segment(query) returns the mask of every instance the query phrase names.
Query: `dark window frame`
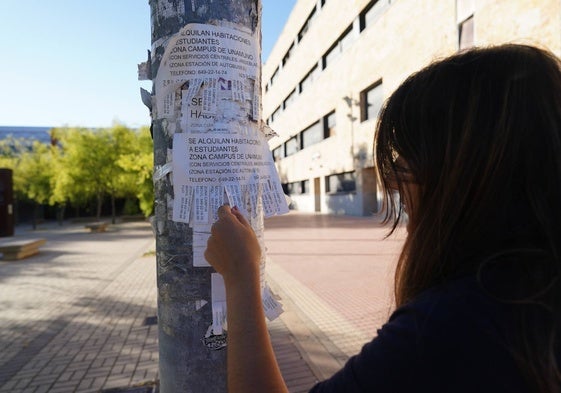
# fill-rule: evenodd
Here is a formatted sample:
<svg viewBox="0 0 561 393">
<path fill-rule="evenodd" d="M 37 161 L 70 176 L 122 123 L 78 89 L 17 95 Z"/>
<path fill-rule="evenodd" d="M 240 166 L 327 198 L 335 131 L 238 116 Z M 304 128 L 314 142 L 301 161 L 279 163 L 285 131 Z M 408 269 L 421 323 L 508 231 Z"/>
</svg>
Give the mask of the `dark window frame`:
<svg viewBox="0 0 561 393">
<path fill-rule="evenodd" d="M 300 142 L 301 143 L 300 148 L 302 150 L 309 147 L 319 143 L 324 140 L 324 133 L 322 124 L 320 119 L 311 124 L 299 133 L 301 135 Z M 321 139 L 316 138 L 312 138 L 313 142 L 305 145 L 305 134 L 313 131 L 314 131 L 319 135 L 321 135 Z"/>
<path fill-rule="evenodd" d="M 336 111 L 334 110 L 326 114 L 323 118 L 323 123 L 324 139 L 326 139 L 334 135 L 335 135 L 335 131 L 337 123 L 336 122 Z M 329 119 L 331 118 L 333 118 L 334 122 L 334 123 L 330 128 Z"/>
<path fill-rule="evenodd" d="M 308 180 L 304 180 L 287 183 L 284 183 L 283 188 L 286 194 L 289 195 L 304 195 L 309 193 L 309 180 L 307 179 Z"/>
<path fill-rule="evenodd" d="M 458 49 L 461 50 L 469 48 L 475 45 L 475 19 L 473 14 L 466 18 L 458 24 Z M 470 26 L 468 31 L 471 33 L 471 37 L 464 41 L 464 35 L 463 37 L 464 30 L 466 26 Z"/>
<path fill-rule="evenodd" d="M 297 93 L 296 88 L 292 90 L 283 101 L 282 105 L 282 109 L 284 110 L 296 99 Z"/>
<path fill-rule="evenodd" d="M 284 157 L 283 152 L 284 154 L 284 148 L 282 144 L 272 150 L 273 161 L 276 162 L 280 161 Z"/>
<path fill-rule="evenodd" d="M 353 30 L 353 23 L 351 23 L 341 34 L 329 48 L 322 57 L 322 70 L 325 70 L 328 66 L 328 65 L 337 60 L 342 53 L 346 49 L 342 47 L 342 42 L 346 39 L 349 34 L 352 34 Z"/>
<path fill-rule="evenodd" d="M 372 90 L 383 87 L 383 80 L 381 79 L 374 83 L 369 86 L 360 93 L 360 121 L 362 122 L 370 120 L 374 118 L 369 116 L 370 111 L 369 108 L 370 105 L 367 99 L 368 95 Z M 383 90 L 382 93 L 382 98 L 378 112 L 383 104 Z"/>
<path fill-rule="evenodd" d="M 378 19 L 384 8 L 390 5 L 390 1 L 386 0 L 371 0 L 364 9 L 360 12 L 359 17 L 359 31 L 362 32 L 371 25 L 366 22 L 372 22 Z M 371 16 L 368 18 L 370 12 L 375 12 L 374 16 Z M 376 7 L 380 9 L 373 10 Z"/>
<path fill-rule="evenodd" d="M 357 188 L 356 187 L 357 178 L 356 177 L 356 171 L 348 171 L 329 175 L 325 177 L 325 187 L 326 193 L 331 195 L 336 194 L 346 194 L 356 192 Z M 335 190 L 331 190 L 332 186 L 331 179 L 336 179 L 337 183 L 335 187 Z M 348 176 L 351 179 L 347 179 Z"/>
<path fill-rule="evenodd" d="M 314 81 L 316 77 L 316 73 L 319 71 L 318 68 L 318 64 L 315 64 L 310 70 L 298 84 L 298 92 L 301 93 L 305 90 L 304 88 L 306 84 L 311 85 Z"/>
<path fill-rule="evenodd" d="M 284 149 L 284 157 L 288 157 L 289 156 L 297 153 L 301 150 L 301 146 L 300 135 L 298 134 L 290 138 L 283 143 Z M 295 151 L 293 152 L 289 152 L 288 149 L 289 143 L 294 140 L 295 147 Z"/>
<path fill-rule="evenodd" d="M 314 6 L 298 33 L 297 36 L 297 43 L 301 42 L 303 38 L 309 30 L 311 23 L 316 16 L 317 18 L 317 6 Z"/>
<path fill-rule="evenodd" d="M 269 118 L 271 123 L 274 122 L 275 118 L 279 115 L 282 109 L 281 105 L 280 107 L 279 105 L 272 113 Z"/>
<path fill-rule="evenodd" d="M 295 46 L 294 42 L 293 42 L 288 49 L 283 58 L 281 63 L 284 67 L 286 63 L 287 63 L 291 56 L 295 48 Z"/>
<path fill-rule="evenodd" d="M 269 80 L 269 86 L 273 86 L 274 82 L 274 80 L 278 77 L 279 71 L 279 67 L 277 67 L 273 73 L 270 79 Z"/>
</svg>

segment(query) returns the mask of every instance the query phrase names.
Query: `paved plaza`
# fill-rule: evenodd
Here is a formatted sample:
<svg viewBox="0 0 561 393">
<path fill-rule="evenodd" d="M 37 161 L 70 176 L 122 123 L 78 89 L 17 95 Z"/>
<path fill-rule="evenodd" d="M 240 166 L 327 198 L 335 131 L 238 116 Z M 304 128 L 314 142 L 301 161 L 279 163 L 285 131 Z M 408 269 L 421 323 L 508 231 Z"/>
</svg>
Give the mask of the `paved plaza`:
<svg viewBox="0 0 561 393">
<path fill-rule="evenodd" d="M 82 224 L 43 224 L 35 231 L 18 226 L 16 238 L 44 238 L 48 241 L 37 256 L 14 262 L 0 261 L 0 392 L 98 392 L 153 383 L 158 377 L 158 358 L 154 240 L 150 226 L 144 222 L 112 225 L 106 233 L 89 233 Z M 373 337 L 391 310 L 391 281 L 394 263 L 404 234 L 383 240 L 387 229 L 380 227 L 375 218 L 357 218 L 292 213 L 267 220 L 265 234 L 268 250 L 268 280 L 283 304 L 286 313 L 268 325 L 278 361 L 291 393 L 306 392 L 316 381 L 329 376 L 367 341 Z"/>
<path fill-rule="evenodd" d="M 39 255 L 20 261 L 0 262 L 0 392 L 93 392 L 104 388 L 126 386 L 157 378 L 158 349 L 157 344 L 157 326 L 144 323 L 146 319 L 156 315 L 155 270 L 154 257 L 143 255 L 155 246 L 150 227 L 143 222 L 114 227 L 107 233 L 90 233 L 81 225 L 66 225 L 60 228 L 55 224 L 35 231 L 23 230 L 16 234 L 18 238 L 42 237 L 48 240 Z"/>
<path fill-rule="evenodd" d="M 380 218 L 339 216 L 291 213 L 285 216 L 274 217 L 266 221 L 265 236 L 269 260 L 267 268 L 270 283 L 275 292 L 280 295 L 287 311 L 281 318 L 297 340 L 308 363 L 320 378 L 327 378 L 342 366 L 350 356 L 357 353 L 366 342 L 371 340 L 393 310 L 392 288 L 395 264 L 406 233 L 401 227 L 391 237 L 386 238 L 389 228 L 381 225 Z"/>
</svg>

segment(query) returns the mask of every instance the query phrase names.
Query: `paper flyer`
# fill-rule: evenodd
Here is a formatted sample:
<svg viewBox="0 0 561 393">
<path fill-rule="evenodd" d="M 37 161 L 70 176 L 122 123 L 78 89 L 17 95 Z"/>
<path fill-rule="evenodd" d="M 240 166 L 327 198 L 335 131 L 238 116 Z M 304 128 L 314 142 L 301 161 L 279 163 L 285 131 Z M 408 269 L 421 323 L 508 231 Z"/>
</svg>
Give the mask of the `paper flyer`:
<svg viewBox="0 0 561 393">
<path fill-rule="evenodd" d="M 261 222 L 259 215 L 269 216 L 287 213 L 288 207 L 267 141 L 271 130 L 265 130 L 261 121 L 259 50 L 256 34 L 228 27 L 203 24 L 189 24 L 169 40 L 161 60 L 158 73 L 154 81 L 157 104 L 154 109 L 154 117 L 176 124 L 172 149 L 172 178 L 174 193 L 172 208 L 172 220 L 187 223 L 193 228 L 193 266 L 208 267 L 204 254 L 212 223 L 216 221 L 216 211 L 224 202 L 238 207 L 251 223 Z M 220 275 L 212 274 L 212 297 L 213 323 L 206 335 L 213 347 L 218 346 L 211 338 L 223 334 L 225 327 L 226 309 L 224 285 Z M 262 281 L 264 307 L 270 320 L 276 318 L 283 310 Z M 258 228 L 254 228 L 262 244 L 262 224 Z"/>
</svg>

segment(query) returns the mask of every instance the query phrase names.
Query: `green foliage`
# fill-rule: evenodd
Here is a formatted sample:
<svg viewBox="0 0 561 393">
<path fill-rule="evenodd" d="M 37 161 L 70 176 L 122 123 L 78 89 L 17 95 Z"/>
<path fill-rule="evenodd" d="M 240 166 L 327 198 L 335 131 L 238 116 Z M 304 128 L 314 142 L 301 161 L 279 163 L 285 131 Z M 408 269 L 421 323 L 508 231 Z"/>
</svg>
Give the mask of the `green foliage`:
<svg viewBox="0 0 561 393">
<path fill-rule="evenodd" d="M 33 142 L 15 138 L 11 136 L 0 141 L 0 167 L 13 169 L 13 182 L 15 197 L 24 200 L 36 201 L 38 203 L 46 203 L 49 195 L 51 186 L 50 183 L 52 165 L 51 152 L 49 147 L 38 142 Z"/>
<path fill-rule="evenodd" d="M 64 204 L 69 202 L 75 206 L 82 206 L 92 200 L 97 200 L 99 214 L 102 201 L 106 197 L 138 200 L 139 207 L 146 216 L 152 214 L 153 204 L 152 171 L 153 167 L 152 141 L 147 127 L 136 130 L 131 129 L 117 123 L 113 127 L 105 129 L 59 128 L 51 130 L 51 138 L 57 142 L 55 146 L 34 142 L 29 148 L 29 142 L 7 139 L 0 141 L 0 166 L 14 169 L 14 187 L 17 197 L 31 200 L 41 204 Z"/>
<path fill-rule="evenodd" d="M 148 127 L 143 127 L 137 131 L 134 139 L 129 146 L 129 152 L 120 156 L 118 164 L 126 174 L 133 175 L 134 181 L 134 195 L 138 198 L 141 210 L 145 216 L 149 216 L 153 210 L 153 206 L 154 194 L 152 177 L 153 171 L 153 152 L 152 141 Z"/>
<path fill-rule="evenodd" d="M 17 161 L 17 165 L 14 169 L 14 189 L 20 194 L 26 197 L 26 198 L 39 204 L 45 204 L 49 202 L 53 186 L 53 179 L 55 178 L 54 163 L 56 153 L 53 147 L 36 141 L 32 145 L 31 149 L 22 153 Z"/>
<path fill-rule="evenodd" d="M 14 151 L 12 147 L 15 142 L 13 138 L 8 138 L 0 141 L 0 168 L 5 168 L 14 169 L 17 161 L 17 156 Z"/>
</svg>

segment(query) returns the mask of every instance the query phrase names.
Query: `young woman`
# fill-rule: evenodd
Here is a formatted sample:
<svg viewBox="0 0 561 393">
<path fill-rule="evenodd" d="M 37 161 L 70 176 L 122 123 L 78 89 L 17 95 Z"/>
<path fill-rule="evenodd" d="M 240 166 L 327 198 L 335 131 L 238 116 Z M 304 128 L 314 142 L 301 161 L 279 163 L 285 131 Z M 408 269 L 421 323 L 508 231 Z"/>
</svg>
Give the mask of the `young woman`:
<svg viewBox="0 0 561 393">
<path fill-rule="evenodd" d="M 531 46 L 505 45 L 467 51 L 437 62 L 409 77 L 391 96 L 380 113 L 375 140 L 376 161 L 386 198 L 386 220 L 397 226 L 405 209 L 409 217 L 408 235 L 399 259 L 395 280 L 396 310 L 374 338 L 333 377 L 316 385 L 311 392 L 561 392 L 561 62 L 549 52 Z M 206 258 L 225 278 L 228 307 L 228 380 L 230 392 L 286 392 L 268 337 L 259 292 L 259 247 L 250 226 L 237 209 L 223 206 L 208 242 Z M 394 202 L 395 189 L 400 193 L 399 204 Z"/>
</svg>

